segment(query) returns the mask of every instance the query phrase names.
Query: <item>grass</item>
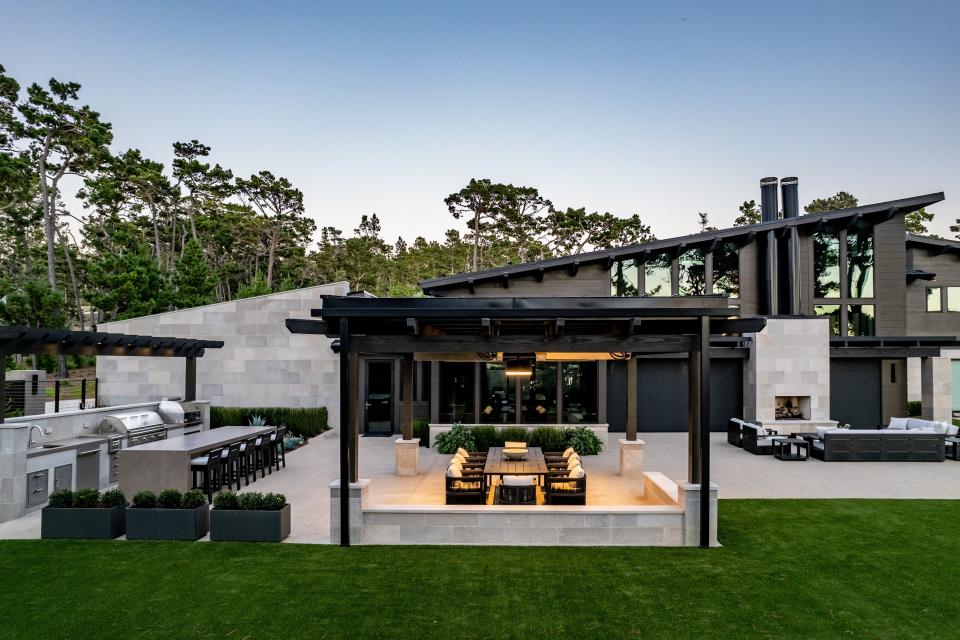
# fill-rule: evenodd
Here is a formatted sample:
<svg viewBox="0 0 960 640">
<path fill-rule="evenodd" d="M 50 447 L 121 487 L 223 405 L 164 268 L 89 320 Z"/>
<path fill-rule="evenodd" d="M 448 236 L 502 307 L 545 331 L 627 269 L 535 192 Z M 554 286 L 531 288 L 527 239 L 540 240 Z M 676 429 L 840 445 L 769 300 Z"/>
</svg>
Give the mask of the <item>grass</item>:
<svg viewBox="0 0 960 640">
<path fill-rule="evenodd" d="M 542 638 L 955 638 L 960 561 L 955 542 L 960 525 L 960 507 L 953 501 L 721 501 L 721 549 L 601 548 L 359 547 L 346 550 L 332 546 L 70 541 L 0 541 L 0 573 L 6 577 L 0 600 L 3 638 Z"/>
</svg>

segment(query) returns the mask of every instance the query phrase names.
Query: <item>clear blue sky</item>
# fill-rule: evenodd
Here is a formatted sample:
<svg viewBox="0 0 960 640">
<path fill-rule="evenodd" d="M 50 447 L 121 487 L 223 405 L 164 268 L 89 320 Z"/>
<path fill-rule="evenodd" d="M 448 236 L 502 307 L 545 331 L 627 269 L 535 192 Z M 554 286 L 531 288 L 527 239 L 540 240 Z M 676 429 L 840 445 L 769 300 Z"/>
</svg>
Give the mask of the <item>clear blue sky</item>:
<svg viewBox="0 0 960 640">
<path fill-rule="evenodd" d="M 134 147 L 169 165 L 172 141 L 196 138 L 213 147 L 213 159 L 244 175 L 265 168 L 288 177 L 305 192 L 309 213 L 322 224 L 351 230 L 362 213 L 379 213 L 388 239 L 418 235 L 435 238 L 454 223 L 442 200 L 474 176 L 534 186 L 557 204 L 643 217 L 661 238 L 693 231 L 698 211 L 707 211 L 716 226 L 729 225 L 743 199 L 759 199 L 758 180 L 764 176 L 799 175 L 801 202 L 847 189 L 866 203 L 944 190 L 948 201 L 933 208 L 941 235 L 960 209 L 960 2 L 569 3 L 497 2 L 282 3 L 198 2 L 2 2 L 0 61 L 22 84 L 54 77 L 83 83 L 82 97 L 114 124 L 116 150 Z"/>
</svg>

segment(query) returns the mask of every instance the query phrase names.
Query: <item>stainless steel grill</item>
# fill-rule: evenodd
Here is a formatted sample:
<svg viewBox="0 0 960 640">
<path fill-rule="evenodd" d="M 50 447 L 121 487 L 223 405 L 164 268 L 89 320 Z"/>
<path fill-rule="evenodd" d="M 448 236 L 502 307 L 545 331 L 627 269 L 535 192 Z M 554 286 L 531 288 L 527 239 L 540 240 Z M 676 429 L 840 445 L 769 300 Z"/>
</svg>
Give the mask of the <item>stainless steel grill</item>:
<svg viewBox="0 0 960 640">
<path fill-rule="evenodd" d="M 107 415 L 101 422 L 99 430 L 100 434 L 114 434 L 126 438 L 126 446 L 133 446 L 164 439 L 166 438 L 168 426 L 156 411 L 129 411 Z"/>
</svg>

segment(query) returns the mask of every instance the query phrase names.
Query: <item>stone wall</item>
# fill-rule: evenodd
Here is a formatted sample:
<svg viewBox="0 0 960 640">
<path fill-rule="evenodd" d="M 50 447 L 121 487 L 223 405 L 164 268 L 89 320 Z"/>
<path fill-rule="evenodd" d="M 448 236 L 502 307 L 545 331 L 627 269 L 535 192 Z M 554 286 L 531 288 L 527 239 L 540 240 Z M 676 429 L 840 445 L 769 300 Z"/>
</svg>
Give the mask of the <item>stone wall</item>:
<svg viewBox="0 0 960 640">
<path fill-rule="evenodd" d="M 322 306 L 321 295 L 346 295 L 349 288 L 347 283 L 335 283 L 98 325 L 100 331 L 160 336 L 223 340 L 223 349 L 209 349 L 197 362 L 197 398 L 209 400 L 213 406 L 328 407 L 331 425 L 339 421 L 339 389 L 338 358 L 330 349 L 330 340 L 316 335 L 291 334 L 284 325 L 287 318 L 309 318 L 311 310 Z M 185 362 L 180 358 L 98 357 L 97 362 L 100 404 L 126 404 L 183 396 Z"/>
</svg>

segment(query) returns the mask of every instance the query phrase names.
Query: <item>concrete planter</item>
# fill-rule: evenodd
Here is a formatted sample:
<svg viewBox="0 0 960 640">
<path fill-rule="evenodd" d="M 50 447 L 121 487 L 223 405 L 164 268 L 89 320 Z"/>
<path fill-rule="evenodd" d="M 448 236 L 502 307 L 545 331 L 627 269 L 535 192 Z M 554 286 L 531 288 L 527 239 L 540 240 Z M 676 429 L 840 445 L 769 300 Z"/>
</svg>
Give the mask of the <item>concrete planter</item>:
<svg viewBox="0 0 960 640">
<path fill-rule="evenodd" d="M 102 539 L 112 539 L 124 534 L 125 530 L 125 505 L 108 508 L 58 508 L 46 507 L 42 509 L 41 522 L 41 538 Z"/>
<path fill-rule="evenodd" d="M 126 539 L 183 540 L 196 540 L 206 535 L 210 527 L 210 512 L 209 505 L 205 504 L 193 509 L 130 508 L 126 512 Z"/>
<path fill-rule="evenodd" d="M 210 511 L 210 540 L 217 541 L 281 542 L 289 535 L 291 526 L 291 505 L 288 504 L 278 511 L 230 510 L 214 509 Z"/>
</svg>

